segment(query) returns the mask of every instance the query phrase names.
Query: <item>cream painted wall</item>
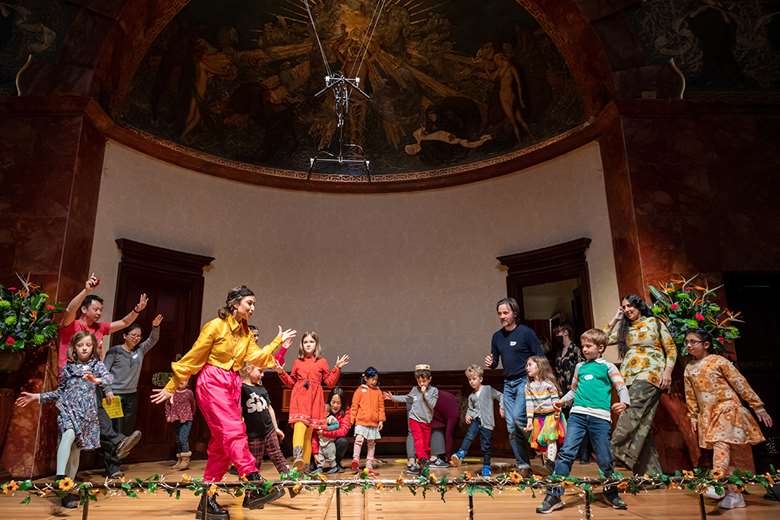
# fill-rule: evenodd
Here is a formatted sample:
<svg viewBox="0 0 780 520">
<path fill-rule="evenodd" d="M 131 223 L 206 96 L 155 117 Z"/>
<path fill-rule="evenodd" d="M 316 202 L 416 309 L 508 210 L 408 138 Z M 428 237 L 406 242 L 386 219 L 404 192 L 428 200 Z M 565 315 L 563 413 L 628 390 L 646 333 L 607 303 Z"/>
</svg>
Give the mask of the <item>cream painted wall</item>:
<svg viewBox="0 0 780 520">
<path fill-rule="evenodd" d="M 112 309 L 119 252 L 113 240 L 121 237 L 178 250 L 216 257 L 205 277 L 203 322 L 213 317 L 229 288 L 243 283 L 256 290 L 259 305 L 253 321 L 269 340 L 279 324 L 300 330 L 315 329 L 321 334 L 325 355 L 332 361 L 337 353 L 349 353 L 353 359 L 348 371 L 360 371 L 373 364 L 381 371 L 410 370 L 417 362 L 430 362 L 434 369 L 458 369 L 480 360 L 489 349 L 489 337 L 498 327 L 494 309 L 495 301 L 505 295 L 505 276 L 495 257 L 585 237 L 593 239 L 588 253 L 596 323 L 606 322 L 613 313 L 618 295 L 599 146 L 594 143 L 535 167 L 491 180 L 443 189 L 405 193 L 363 195 L 298 192 L 248 185 L 189 171 L 149 157 L 111 141 L 106 147 L 91 264 L 103 281 L 100 292 L 106 299 L 106 309 Z"/>
</svg>

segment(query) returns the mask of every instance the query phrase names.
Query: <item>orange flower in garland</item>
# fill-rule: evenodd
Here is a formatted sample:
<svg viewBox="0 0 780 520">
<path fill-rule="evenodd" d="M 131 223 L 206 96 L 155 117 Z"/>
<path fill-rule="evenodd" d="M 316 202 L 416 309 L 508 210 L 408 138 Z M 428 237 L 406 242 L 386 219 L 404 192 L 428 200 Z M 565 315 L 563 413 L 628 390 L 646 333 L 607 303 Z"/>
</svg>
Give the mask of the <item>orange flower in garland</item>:
<svg viewBox="0 0 780 520">
<path fill-rule="evenodd" d="M 300 493 L 303 487 L 304 486 L 300 483 L 296 483 L 293 487 L 292 489 L 295 494 L 296 494 Z"/>
<path fill-rule="evenodd" d="M 192 477 L 188 474 L 186 473 L 181 477 L 182 482 L 186 483 L 190 483 L 192 481 Z"/>
<path fill-rule="evenodd" d="M 517 470 L 513 470 L 509 473 L 508 477 L 509 481 L 513 483 L 514 484 L 519 484 L 523 479 L 519 472 L 515 471 Z"/>
<path fill-rule="evenodd" d="M 214 496 L 217 492 L 218 488 L 216 484 L 211 484 L 207 492 L 208 496 Z"/>
<path fill-rule="evenodd" d="M 716 469 L 711 472 L 711 477 L 714 479 L 718 480 L 722 479 L 725 475 L 724 471 L 720 469 Z"/>
<path fill-rule="evenodd" d="M 12 494 L 19 488 L 19 484 L 14 480 L 11 480 L 11 481 L 2 485 L 2 492 L 7 495 L 11 495 Z"/>
<path fill-rule="evenodd" d="M 626 490 L 628 487 L 628 482 L 624 481 L 622 481 L 618 483 L 617 488 L 621 491 L 626 491 Z"/>
<path fill-rule="evenodd" d="M 403 475 L 399 475 L 395 482 L 397 486 L 402 486 L 404 483 L 404 479 Z"/>
<path fill-rule="evenodd" d="M 64 491 L 68 491 L 72 489 L 75 485 L 74 481 L 69 477 L 62 478 L 59 482 L 58 486 L 60 490 Z"/>
<path fill-rule="evenodd" d="M 384 485 L 381 481 L 377 481 L 379 482 L 376 482 L 375 487 L 376 490 L 380 491 L 384 489 Z"/>
</svg>

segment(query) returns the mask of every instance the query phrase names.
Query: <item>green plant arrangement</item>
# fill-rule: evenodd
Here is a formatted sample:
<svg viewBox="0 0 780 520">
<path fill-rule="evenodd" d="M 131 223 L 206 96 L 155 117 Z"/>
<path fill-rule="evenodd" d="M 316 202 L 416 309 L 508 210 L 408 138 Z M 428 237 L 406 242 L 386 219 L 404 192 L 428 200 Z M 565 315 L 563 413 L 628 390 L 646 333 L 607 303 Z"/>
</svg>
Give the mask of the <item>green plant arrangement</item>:
<svg viewBox="0 0 780 520">
<path fill-rule="evenodd" d="M 657 288 L 651 285 L 648 287 L 653 304 L 652 309 L 653 314 L 664 321 L 678 348 L 686 356 L 687 349 L 684 343 L 685 336 L 688 332 L 703 329 L 710 333 L 713 339 L 710 352 L 721 354 L 726 351 L 728 343 L 741 336 L 735 324 L 744 322 L 739 319 L 740 313 L 721 308 L 714 298 L 721 285 L 711 289 L 707 286 L 692 285 L 699 274 L 688 279 L 682 278 L 667 282 Z"/>
<path fill-rule="evenodd" d="M 61 305 L 49 301 L 49 295 L 41 291 L 39 286 L 19 276 L 20 287 L 7 287 L 0 285 L 0 351 L 17 352 L 40 347 L 47 344 L 57 337 L 58 325 L 54 318 L 55 314 L 62 311 Z"/>
</svg>

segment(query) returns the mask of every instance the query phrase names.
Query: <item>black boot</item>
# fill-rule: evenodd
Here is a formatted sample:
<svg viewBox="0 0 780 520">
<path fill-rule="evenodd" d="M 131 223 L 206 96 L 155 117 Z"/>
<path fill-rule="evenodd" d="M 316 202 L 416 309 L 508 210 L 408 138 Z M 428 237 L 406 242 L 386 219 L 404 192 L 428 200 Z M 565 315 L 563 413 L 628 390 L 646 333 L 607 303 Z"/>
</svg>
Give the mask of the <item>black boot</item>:
<svg viewBox="0 0 780 520">
<path fill-rule="evenodd" d="M 61 503 L 64 508 L 73 509 L 78 508 L 80 501 L 80 495 L 73 493 L 69 493 L 62 497 Z"/>
<path fill-rule="evenodd" d="M 280 498 L 284 495 L 284 488 L 276 486 L 270 489 L 267 494 L 264 494 L 260 491 L 247 491 L 245 494 L 242 505 L 243 507 L 251 509 L 262 509 L 264 505 Z M 247 480 L 259 486 L 263 484 L 264 480 L 262 476 L 257 472 L 253 472 L 246 475 Z"/>
<path fill-rule="evenodd" d="M 207 496 L 205 503 L 205 508 L 208 514 L 206 516 L 204 509 L 204 502 L 201 498 L 198 509 L 195 516 L 196 520 L 204 520 L 208 517 L 208 520 L 229 520 L 229 512 L 219 504 L 217 503 L 216 496 L 212 495 L 213 496 Z"/>
</svg>

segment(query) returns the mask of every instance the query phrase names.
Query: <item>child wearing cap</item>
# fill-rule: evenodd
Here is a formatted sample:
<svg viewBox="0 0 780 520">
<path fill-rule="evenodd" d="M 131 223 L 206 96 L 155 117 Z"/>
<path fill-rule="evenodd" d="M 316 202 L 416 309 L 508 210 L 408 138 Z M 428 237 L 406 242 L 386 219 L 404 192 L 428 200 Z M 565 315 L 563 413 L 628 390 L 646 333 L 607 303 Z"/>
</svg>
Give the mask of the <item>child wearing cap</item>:
<svg viewBox="0 0 780 520">
<path fill-rule="evenodd" d="M 430 459 L 430 446 L 431 424 L 434 412 L 434 408 L 438 399 L 438 389 L 430 385 L 432 379 L 430 364 L 419 364 L 414 367 L 417 384 L 408 394 L 395 396 L 389 393 L 385 393 L 385 398 L 398 402 L 403 402 L 409 405 L 408 426 L 413 438 L 418 464 L 407 466 L 407 471 L 411 473 L 421 473 Z"/>
</svg>

